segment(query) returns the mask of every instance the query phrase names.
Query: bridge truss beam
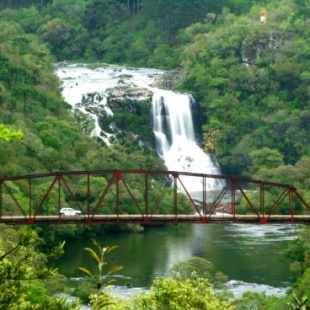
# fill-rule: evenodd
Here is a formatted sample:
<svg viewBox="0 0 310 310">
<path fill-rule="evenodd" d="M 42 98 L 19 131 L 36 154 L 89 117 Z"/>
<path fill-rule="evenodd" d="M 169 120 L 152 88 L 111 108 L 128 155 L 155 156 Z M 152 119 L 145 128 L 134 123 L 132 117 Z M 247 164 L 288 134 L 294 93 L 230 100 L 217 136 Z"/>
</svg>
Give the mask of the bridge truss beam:
<svg viewBox="0 0 310 310">
<path fill-rule="evenodd" d="M 45 223 L 66 224 L 71 223 L 82 224 L 122 224 L 135 223 L 144 225 L 170 223 L 255 223 L 259 224 L 276 223 L 310 223 L 310 207 L 294 186 L 266 181 L 219 175 L 168 171 L 124 170 L 90 170 L 86 171 L 64 171 L 0 178 L 0 223 L 16 224 L 20 225 Z M 81 211 L 83 216 L 60 216 L 60 209 L 64 207 L 71 207 Z"/>
</svg>

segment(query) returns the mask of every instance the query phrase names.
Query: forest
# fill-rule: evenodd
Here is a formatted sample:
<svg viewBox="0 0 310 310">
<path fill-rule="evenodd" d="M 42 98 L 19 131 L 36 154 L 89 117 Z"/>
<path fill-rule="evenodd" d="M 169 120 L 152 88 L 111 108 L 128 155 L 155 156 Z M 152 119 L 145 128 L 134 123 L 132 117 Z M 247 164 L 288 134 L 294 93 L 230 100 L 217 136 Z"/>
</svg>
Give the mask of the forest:
<svg viewBox="0 0 310 310">
<path fill-rule="evenodd" d="M 61 0 L 1 0 L 0 5 L 0 125 L 0 176 L 10 176 L 57 170 L 98 169 L 104 164 L 106 169 L 134 169 L 133 165 L 138 163 L 141 170 L 164 166 L 154 151 L 142 148 L 125 135 L 120 135 L 113 145 L 108 146 L 82 132 L 68 105 L 61 98 L 61 85 L 54 73 L 54 64 L 60 62 L 106 63 L 177 71 L 175 89 L 193 94 L 202 111 L 203 121 L 201 146 L 219 161 L 223 174 L 242 176 L 295 185 L 306 200 L 310 201 L 310 82 L 310 0 L 267 0 L 263 1 L 243 0 Z M 293 244 L 287 255 L 298 278 L 296 294 L 287 297 L 296 307 L 288 308 L 286 299 L 277 309 L 302 309 L 303 304 L 309 306 L 309 232 Z M 57 226 L 48 231 L 36 226 L 36 231 L 43 239 L 56 244 L 69 235 L 79 236 L 106 229 L 105 227 L 95 228 L 71 227 L 69 232 Z M 0 284 L 8 290 L 11 282 L 6 257 L 12 247 L 17 248 L 25 242 L 39 242 L 36 235 L 18 240 L 22 235 L 8 243 L 1 240 L 1 270 L 5 273 Z M 5 306 L 0 309 L 13 309 L 19 298 L 17 292 L 10 308 Z M 43 309 L 26 304 L 19 309 Z M 29 270 L 29 277 L 40 279 L 41 275 L 33 275 Z M 265 20 L 261 20 L 262 8 L 266 11 Z M 158 288 L 169 283 L 157 283 Z M 22 293 L 23 301 L 29 298 Z M 21 284 L 24 293 L 28 289 Z M 22 189 L 18 189 L 18 194 L 22 195 Z M 13 260 L 18 261 L 17 253 Z"/>
</svg>

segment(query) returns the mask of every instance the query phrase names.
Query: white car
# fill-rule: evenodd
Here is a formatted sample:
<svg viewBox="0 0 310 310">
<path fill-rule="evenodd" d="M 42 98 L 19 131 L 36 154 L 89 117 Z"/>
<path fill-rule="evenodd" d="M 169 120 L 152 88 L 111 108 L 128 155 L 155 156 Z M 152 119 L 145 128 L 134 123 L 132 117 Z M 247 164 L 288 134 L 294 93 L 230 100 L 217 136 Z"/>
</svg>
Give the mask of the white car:
<svg viewBox="0 0 310 310">
<path fill-rule="evenodd" d="M 61 209 L 60 210 L 60 216 L 75 216 L 82 215 L 82 212 L 78 210 L 76 210 L 72 208 L 63 208 Z"/>
</svg>

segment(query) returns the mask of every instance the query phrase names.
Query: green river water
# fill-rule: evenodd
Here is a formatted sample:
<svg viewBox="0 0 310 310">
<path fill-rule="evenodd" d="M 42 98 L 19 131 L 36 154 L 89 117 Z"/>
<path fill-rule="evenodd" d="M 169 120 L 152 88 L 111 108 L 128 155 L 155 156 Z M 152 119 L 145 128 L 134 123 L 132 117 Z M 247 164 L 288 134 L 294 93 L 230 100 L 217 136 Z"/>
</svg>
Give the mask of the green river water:
<svg viewBox="0 0 310 310">
<path fill-rule="evenodd" d="M 193 256 L 201 257 L 210 261 L 214 266 L 216 271 L 221 271 L 229 277 L 230 285 L 241 290 L 246 290 L 251 288 L 265 290 L 267 285 L 270 292 L 269 285 L 277 294 L 277 289 L 288 287 L 290 283 L 290 276 L 287 263 L 281 258 L 281 254 L 290 241 L 297 236 L 302 227 L 295 225 L 257 225 L 243 224 L 219 225 L 213 224 L 211 225 L 181 225 L 158 227 L 147 227 L 144 233 L 118 233 L 96 238 L 102 246 L 113 245 L 118 245 L 119 249 L 109 255 L 108 260 L 109 265 L 124 265 L 123 270 L 118 273 L 116 277 L 118 286 L 137 288 L 148 288 L 156 277 L 164 276 L 173 264 L 187 259 Z M 97 267 L 83 247 L 92 246 L 91 240 L 67 241 L 65 254 L 58 263 L 59 271 L 68 277 L 78 278 L 84 276 L 77 268 L 83 266 L 95 272 Z"/>
</svg>

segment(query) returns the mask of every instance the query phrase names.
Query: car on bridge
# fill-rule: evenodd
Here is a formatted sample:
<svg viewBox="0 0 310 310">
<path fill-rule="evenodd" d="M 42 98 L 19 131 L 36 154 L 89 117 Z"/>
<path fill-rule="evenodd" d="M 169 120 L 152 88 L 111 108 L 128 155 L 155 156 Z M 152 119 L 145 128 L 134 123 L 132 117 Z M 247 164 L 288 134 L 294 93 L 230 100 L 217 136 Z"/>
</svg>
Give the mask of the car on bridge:
<svg viewBox="0 0 310 310">
<path fill-rule="evenodd" d="M 82 215 L 82 212 L 78 210 L 76 210 L 72 208 L 64 208 L 60 209 L 60 213 L 59 211 L 60 216 L 77 216 Z"/>
</svg>

